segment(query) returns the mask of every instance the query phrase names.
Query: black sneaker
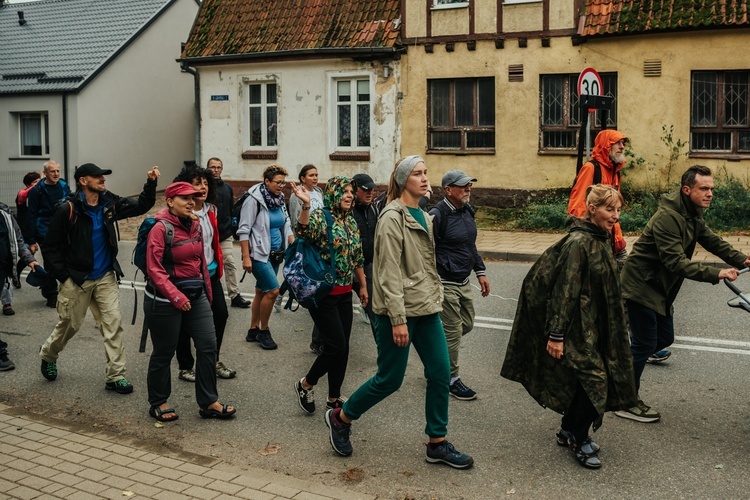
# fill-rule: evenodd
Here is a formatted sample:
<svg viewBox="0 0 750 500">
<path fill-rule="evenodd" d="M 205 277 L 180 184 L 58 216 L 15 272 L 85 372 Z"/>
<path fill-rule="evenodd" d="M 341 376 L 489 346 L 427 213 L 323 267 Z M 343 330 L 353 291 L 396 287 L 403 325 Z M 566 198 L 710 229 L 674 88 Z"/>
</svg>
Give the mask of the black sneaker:
<svg viewBox="0 0 750 500">
<path fill-rule="evenodd" d="M 257 336 L 259 332 L 259 330 L 256 326 L 256 328 L 250 328 L 247 333 L 246 337 L 246 341 L 249 342 L 258 342 Z"/>
<path fill-rule="evenodd" d="M 15 366 L 13 362 L 6 356 L 8 355 L 0 355 L 0 371 L 9 371 L 15 369 Z"/>
<path fill-rule="evenodd" d="M 244 308 L 250 308 L 252 303 L 249 301 L 245 299 L 239 294 L 237 295 L 231 299 L 231 307 Z"/>
<path fill-rule="evenodd" d="M 324 420 L 329 429 L 329 437 L 331 445 L 334 451 L 343 456 L 351 456 L 353 449 L 350 441 L 351 425 L 347 425 L 339 421 L 338 414 L 342 411 L 339 409 L 328 409 L 325 414 Z"/>
<path fill-rule="evenodd" d="M 274 341 L 271 336 L 270 330 L 266 329 L 267 330 L 259 330 L 257 334 L 257 340 L 260 344 L 261 348 L 265 350 L 272 350 L 277 349 L 277 345 Z"/>
<path fill-rule="evenodd" d="M 451 396 L 459 400 L 473 400 L 477 398 L 476 392 L 471 389 L 462 382 L 459 377 L 456 381 L 449 385 L 449 389 Z"/>
<path fill-rule="evenodd" d="M 297 396 L 299 405 L 306 413 L 311 414 L 315 412 L 314 391 L 312 388 L 308 390 L 303 387 L 301 379 L 295 383 L 295 389 Z"/>
<path fill-rule="evenodd" d="M 42 359 L 41 364 L 41 372 L 44 377 L 45 378 L 50 381 L 54 381 L 57 377 L 58 373 L 57 370 L 56 361 L 48 362 Z"/>
<path fill-rule="evenodd" d="M 127 379 L 123 378 L 113 382 L 106 382 L 105 387 L 108 390 L 113 390 L 120 394 L 128 394 L 133 392 L 133 386 Z"/>
<path fill-rule="evenodd" d="M 51 308 L 56 308 L 57 300 L 57 296 L 53 296 L 55 297 L 51 297 L 47 298 L 45 306 Z"/>
<path fill-rule="evenodd" d="M 445 440 L 433 450 L 429 444 L 426 445 L 426 453 L 425 458 L 428 463 L 442 463 L 458 469 L 467 469 L 473 466 L 474 461 L 471 456 L 456 450 L 451 443 Z"/>
</svg>

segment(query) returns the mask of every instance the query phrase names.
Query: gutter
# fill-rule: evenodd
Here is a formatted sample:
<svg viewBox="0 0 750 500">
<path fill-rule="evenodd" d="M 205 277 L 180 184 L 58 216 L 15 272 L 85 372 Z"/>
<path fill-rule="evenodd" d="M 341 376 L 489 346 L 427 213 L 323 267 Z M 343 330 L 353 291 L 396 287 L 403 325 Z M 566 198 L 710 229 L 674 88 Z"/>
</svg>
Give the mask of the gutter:
<svg viewBox="0 0 750 500">
<path fill-rule="evenodd" d="M 194 126 L 195 136 L 194 140 L 195 148 L 195 160 L 196 165 L 200 165 L 201 157 L 200 132 L 201 122 L 200 99 L 200 77 L 197 71 L 189 65 L 184 59 L 180 64 L 181 71 L 192 74 L 194 78 Z"/>
<path fill-rule="evenodd" d="M 285 50 L 268 52 L 255 52 L 240 54 L 226 54 L 196 57 L 188 57 L 177 59 L 178 62 L 192 64 L 234 62 L 238 62 L 268 59 L 291 58 L 302 56 L 334 57 L 338 56 L 355 57 L 373 57 L 394 56 L 402 50 L 391 47 L 363 47 L 361 48 L 322 48 L 300 49 Z"/>
<path fill-rule="evenodd" d="M 62 97 L 62 110 L 63 132 L 63 156 L 64 174 L 64 178 L 67 182 L 69 178 L 69 168 L 68 155 L 69 151 L 68 144 L 68 116 L 67 93 L 63 93 L 61 97 Z"/>
</svg>

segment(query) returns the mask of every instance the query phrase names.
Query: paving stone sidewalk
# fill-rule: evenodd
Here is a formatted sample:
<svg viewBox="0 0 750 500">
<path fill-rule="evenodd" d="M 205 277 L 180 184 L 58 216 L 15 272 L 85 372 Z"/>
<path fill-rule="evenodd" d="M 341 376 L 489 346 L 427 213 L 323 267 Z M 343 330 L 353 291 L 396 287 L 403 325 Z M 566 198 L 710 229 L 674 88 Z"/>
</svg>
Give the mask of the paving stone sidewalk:
<svg viewBox="0 0 750 500">
<path fill-rule="evenodd" d="M 205 500 L 239 498 L 255 500 L 288 499 L 302 500 L 351 499 L 371 500 L 377 497 L 347 490 L 332 488 L 321 483 L 306 481 L 260 469 L 238 469 L 213 458 L 184 452 L 170 453 L 155 449 L 153 444 L 98 431 L 91 431 L 44 416 L 28 414 L 24 410 L 0 404 L 0 499 L 47 499 L 58 498 L 74 500 L 139 498 L 178 499 L 192 498 Z"/>
</svg>

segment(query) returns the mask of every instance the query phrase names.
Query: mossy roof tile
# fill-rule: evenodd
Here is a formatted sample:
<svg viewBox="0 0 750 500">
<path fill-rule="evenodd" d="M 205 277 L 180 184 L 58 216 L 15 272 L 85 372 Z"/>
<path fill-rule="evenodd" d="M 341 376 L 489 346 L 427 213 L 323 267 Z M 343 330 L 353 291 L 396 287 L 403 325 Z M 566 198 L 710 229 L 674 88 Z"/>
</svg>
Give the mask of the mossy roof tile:
<svg viewBox="0 0 750 500">
<path fill-rule="evenodd" d="M 617 35 L 665 31 L 682 31 L 700 29 L 729 28 L 750 28 L 750 21 L 748 17 L 748 0 L 586 0 L 585 13 L 585 23 L 581 36 Z"/>
<path fill-rule="evenodd" d="M 312 49 L 385 48 L 394 47 L 398 44 L 399 34 L 395 22 L 400 16 L 400 0 L 204 0 L 183 51 L 182 58 L 191 58 Z"/>
</svg>

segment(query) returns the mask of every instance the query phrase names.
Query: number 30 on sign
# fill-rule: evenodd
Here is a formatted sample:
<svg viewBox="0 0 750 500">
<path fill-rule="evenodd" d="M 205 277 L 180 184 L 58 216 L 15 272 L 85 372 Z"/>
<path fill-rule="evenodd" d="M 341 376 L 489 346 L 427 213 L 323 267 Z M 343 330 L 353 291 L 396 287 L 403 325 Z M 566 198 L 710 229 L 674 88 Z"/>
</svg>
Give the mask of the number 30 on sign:
<svg viewBox="0 0 750 500">
<path fill-rule="evenodd" d="M 592 68 L 585 68 L 579 75 L 577 88 L 579 96 L 584 95 L 602 96 L 605 92 L 602 80 L 600 76 L 596 70 Z"/>
</svg>

